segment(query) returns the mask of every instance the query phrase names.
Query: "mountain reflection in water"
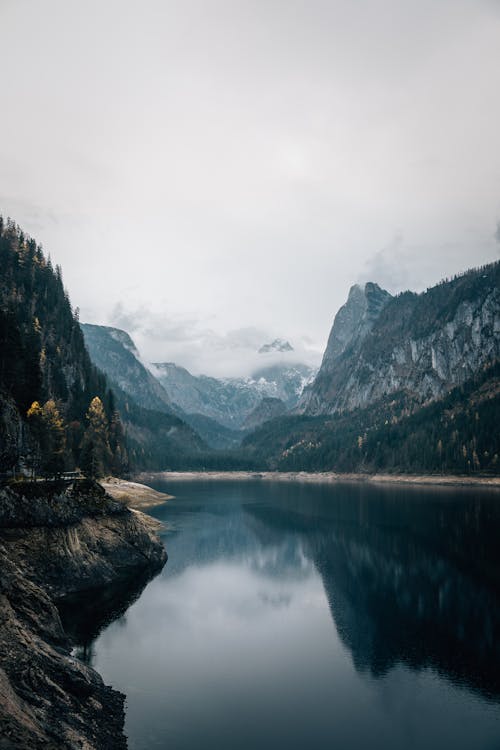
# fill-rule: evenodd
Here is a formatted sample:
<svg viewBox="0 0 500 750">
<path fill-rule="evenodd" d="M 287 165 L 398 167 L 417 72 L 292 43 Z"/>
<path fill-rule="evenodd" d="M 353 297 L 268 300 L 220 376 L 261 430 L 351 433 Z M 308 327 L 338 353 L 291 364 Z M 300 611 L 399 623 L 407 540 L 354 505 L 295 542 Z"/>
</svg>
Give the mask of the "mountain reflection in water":
<svg viewBox="0 0 500 750">
<path fill-rule="evenodd" d="M 256 521 L 254 528 L 263 545 L 270 529 L 295 535 L 304 553 L 314 564 L 321 576 L 337 632 L 351 652 L 354 664 L 359 671 L 369 670 L 374 676 L 384 675 L 399 662 L 413 669 L 432 668 L 444 676 L 493 698 L 500 696 L 500 517 L 499 498 L 457 490 L 440 490 L 434 500 L 422 499 L 415 489 L 375 489 L 367 493 L 364 488 L 351 488 L 332 503 L 330 497 L 309 505 L 306 500 L 307 490 L 302 486 L 302 492 L 293 495 L 285 507 L 249 505 L 246 510 Z"/>
<path fill-rule="evenodd" d="M 123 615 L 133 595 L 103 609 L 119 616 L 108 628 L 87 608 L 78 625 L 68 613 L 65 622 L 108 683 L 128 694 L 127 728 L 131 748 L 221 749 L 338 748 L 489 748 L 500 747 L 500 497 L 495 493 L 459 488 L 435 489 L 422 487 L 270 483 L 258 482 L 185 482 L 166 486 L 177 498 L 152 512 L 171 527 L 164 535 L 170 558 L 163 571 Z"/>
</svg>

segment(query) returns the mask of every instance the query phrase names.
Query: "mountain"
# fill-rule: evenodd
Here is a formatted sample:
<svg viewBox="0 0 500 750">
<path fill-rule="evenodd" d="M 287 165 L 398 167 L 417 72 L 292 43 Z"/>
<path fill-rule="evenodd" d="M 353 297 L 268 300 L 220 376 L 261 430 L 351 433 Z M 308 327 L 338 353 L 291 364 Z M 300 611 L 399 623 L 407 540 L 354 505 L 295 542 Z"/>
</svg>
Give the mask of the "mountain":
<svg viewBox="0 0 500 750">
<path fill-rule="evenodd" d="M 53 267 L 34 240 L 28 237 L 11 220 L 6 223 L 0 218 L 0 441 L 0 474 L 14 469 L 49 475 L 80 467 L 86 471 L 117 474 L 128 471 L 131 463 L 134 469 L 190 466 L 208 448 L 195 430 L 172 412 L 167 394 L 139 360 L 135 346 L 127 334 L 116 329 L 84 326 L 85 336 L 63 286 L 61 268 Z M 87 349 L 86 338 L 92 346 L 92 360 Z M 134 391 L 139 404 L 124 388 Z M 96 359 L 107 373 L 103 373 L 96 365 Z"/>
<path fill-rule="evenodd" d="M 282 470 L 433 472 L 465 473 L 480 472 L 499 474 L 500 467 L 500 263 L 496 262 L 443 282 L 421 294 L 408 292 L 392 297 L 374 284 L 352 288 L 347 302 L 337 314 L 318 376 L 305 392 L 295 415 L 282 417 L 263 424 L 243 440 L 242 447 L 259 464 Z"/>
<path fill-rule="evenodd" d="M 329 372 L 333 370 L 339 356 L 343 354 L 349 347 L 354 347 L 360 344 L 373 327 L 383 308 L 392 297 L 386 290 L 381 289 L 376 283 L 369 282 L 362 286 L 357 284 L 351 287 L 347 301 L 340 309 L 335 317 L 334 323 L 328 340 L 321 367 L 322 372 Z"/>
<path fill-rule="evenodd" d="M 120 329 L 105 326 L 86 324 L 81 324 L 85 342 L 93 362 L 102 371 L 123 391 L 133 397 L 136 403 L 146 409 L 171 412 L 172 405 L 168 395 L 157 380 L 141 362 L 139 353 L 129 334 Z"/>
<path fill-rule="evenodd" d="M 500 474 L 500 364 L 497 363 L 448 393 L 444 398 L 417 407 L 403 394 L 392 395 L 371 406 L 347 412 L 321 416 L 296 415 L 283 417 L 266 422 L 242 440 L 242 448 L 248 458 L 261 468 L 286 471 L 324 471 L 370 473 L 382 472 L 471 474 L 477 472 L 496 475 Z"/>
<path fill-rule="evenodd" d="M 279 364 L 263 367 L 247 378 L 216 378 L 203 375 L 194 376 L 186 369 L 173 363 L 153 363 L 150 371 L 141 361 L 140 354 L 128 333 L 122 330 L 105 326 L 82 324 L 85 341 L 93 362 L 100 368 L 119 389 L 131 396 L 138 405 L 146 409 L 175 414 L 193 427 L 208 444 L 215 448 L 229 448 L 238 444 L 241 438 L 237 431 L 244 429 L 245 420 L 260 403 L 263 398 L 281 399 L 289 410 L 296 406 L 306 384 L 312 381 L 316 370 L 304 364 Z M 289 343 L 278 340 L 267 346 L 274 347 L 272 351 L 293 351 Z"/>
<path fill-rule="evenodd" d="M 265 344 L 259 348 L 258 352 L 262 354 L 264 353 L 279 352 L 289 352 L 294 350 L 289 342 L 279 338 L 272 340 L 272 342 Z"/>
<path fill-rule="evenodd" d="M 87 411 L 94 398 L 99 418 L 115 431 L 105 439 L 106 468 L 111 468 L 112 453 L 125 459 L 126 452 L 112 393 L 105 377 L 91 362 L 78 321 L 78 315 L 73 310 L 63 284 L 60 266 L 54 269 L 38 244 L 9 219 L 6 223 L 0 218 L 0 471 L 9 471 L 14 467 L 56 473 L 79 465 L 83 440 L 88 426 Z"/>
<path fill-rule="evenodd" d="M 285 404 L 287 409 L 291 410 L 297 405 L 304 390 L 314 379 L 317 373 L 317 369 L 301 363 L 293 364 L 280 364 L 267 366 L 259 369 L 253 373 L 251 381 L 265 397 L 280 398 Z"/>
<path fill-rule="evenodd" d="M 277 398 L 282 400 L 288 410 L 296 406 L 306 384 L 314 378 L 315 370 L 307 365 L 301 364 L 280 364 L 262 368 L 255 372 L 251 377 L 219 379 L 202 375 L 194 376 L 185 369 L 173 363 L 155 363 L 152 367 L 159 381 L 165 389 L 173 403 L 181 409 L 184 414 L 195 414 L 210 417 L 229 429 L 236 430 L 242 429 L 248 416 L 260 403 L 263 398 Z"/>
<path fill-rule="evenodd" d="M 239 448 L 243 435 L 242 431 L 229 428 L 225 426 L 216 420 L 199 413 L 188 413 L 180 412 L 184 422 L 192 427 L 209 448 L 217 450 L 233 450 Z"/>
<path fill-rule="evenodd" d="M 195 419 L 190 419 L 172 402 L 164 388 L 141 361 L 139 352 L 128 332 L 112 327 L 87 324 L 81 324 L 86 344 L 93 362 L 105 373 L 113 387 L 127 433 L 131 456 L 138 467 L 151 469 L 184 466 L 188 456 L 193 456 L 207 449 L 208 443 L 214 447 L 230 448 L 241 441 L 232 440 L 221 425 L 202 422 L 198 433 Z"/>
<path fill-rule="evenodd" d="M 160 470 L 190 468 L 200 454 L 206 452 L 207 446 L 198 433 L 183 419 L 172 412 L 147 409 L 139 405 L 132 396 L 113 384 L 116 402 L 126 432 L 128 448 L 133 466 L 142 469 Z"/>
<path fill-rule="evenodd" d="M 268 397 L 262 399 L 260 402 L 246 418 L 244 424 L 244 428 L 248 430 L 254 429 L 265 422 L 283 415 L 286 411 L 286 406 L 282 400 L 277 398 Z"/>
<path fill-rule="evenodd" d="M 123 413 L 129 439 L 135 446 L 133 453 L 142 466 L 146 460 L 149 468 L 154 467 L 156 459 L 162 454 L 171 466 L 176 453 L 185 457 L 186 453 L 195 453 L 208 446 L 219 449 L 231 449 L 241 443 L 241 435 L 211 419 L 208 415 L 193 413 L 187 414 L 169 395 L 160 383 L 141 361 L 140 354 L 128 333 L 120 329 L 100 325 L 80 324 L 93 362 L 107 375 L 116 393 L 120 394 L 119 404 L 122 409 L 127 405 L 128 411 Z M 184 390 L 189 391 L 190 379 L 197 380 L 181 368 L 176 368 L 176 374 Z M 199 405 L 192 395 L 185 400 L 195 408 Z M 138 431 L 130 421 L 131 415 L 140 426 Z M 153 427 L 153 431 L 146 429 L 147 421 Z M 131 402 L 137 407 L 130 410 Z M 159 414 L 165 414 L 164 418 L 160 418 Z M 183 428 L 179 428 L 182 420 Z"/>
<path fill-rule="evenodd" d="M 462 384 L 500 357 L 500 263 L 496 262 L 441 283 L 421 294 L 408 292 L 392 297 L 375 284 L 352 288 L 347 302 L 337 313 L 318 375 L 301 400 L 299 411 L 308 414 L 330 414 L 368 406 L 387 396 L 404 391 L 416 404 L 424 404 L 444 396 L 454 387 Z"/>
<path fill-rule="evenodd" d="M 157 378 L 168 394 L 170 399 L 186 414 L 198 414 L 214 419 L 227 428 L 238 430 L 242 425 L 245 417 L 256 405 L 260 400 L 261 396 L 243 380 L 237 379 L 223 380 L 203 375 L 199 376 L 192 375 L 188 370 L 173 363 L 153 363 L 153 369 Z"/>
</svg>

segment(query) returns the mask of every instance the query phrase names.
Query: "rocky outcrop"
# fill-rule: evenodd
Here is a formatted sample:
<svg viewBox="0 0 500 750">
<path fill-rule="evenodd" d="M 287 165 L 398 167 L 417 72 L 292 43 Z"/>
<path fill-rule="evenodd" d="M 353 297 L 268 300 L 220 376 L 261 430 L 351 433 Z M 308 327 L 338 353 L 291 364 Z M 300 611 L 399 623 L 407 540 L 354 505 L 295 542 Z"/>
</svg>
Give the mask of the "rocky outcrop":
<svg viewBox="0 0 500 750">
<path fill-rule="evenodd" d="M 336 316 L 321 368 L 315 381 L 305 393 L 300 405 L 300 411 L 309 414 L 328 414 L 368 406 L 387 396 L 403 391 L 417 404 L 424 404 L 442 397 L 454 387 L 464 383 L 500 358 L 500 263 L 495 263 L 438 285 L 422 294 L 405 293 L 393 298 L 374 284 L 367 284 L 363 290 L 354 286 L 346 303 Z"/>
<path fill-rule="evenodd" d="M 321 367 L 322 372 L 329 371 L 333 369 L 338 358 L 350 347 L 359 346 L 373 326 L 383 308 L 391 298 L 390 294 L 374 283 L 369 282 L 362 286 L 357 284 L 351 287 L 347 301 L 339 310 L 335 318 L 324 355 Z"/>
<path fill-rule="evenodd" d="M 87 482 L 77 482 L 68 487 L 38 483 L 18 485 L 0 490 L 0 748 L 64 749 L 83 748 L 90 750 L 125 748 L 123 695 L 106 686 L 95 671 L 71 656 L 71 643 L 63 629 L 56 604 L 66 597 L 82 591 L 108 589 L 132 576 L 151 574 L 165 564 L 166 552 L 156 533 L 158 522 L 113 500 L 97 485 Z"/>
</svg>

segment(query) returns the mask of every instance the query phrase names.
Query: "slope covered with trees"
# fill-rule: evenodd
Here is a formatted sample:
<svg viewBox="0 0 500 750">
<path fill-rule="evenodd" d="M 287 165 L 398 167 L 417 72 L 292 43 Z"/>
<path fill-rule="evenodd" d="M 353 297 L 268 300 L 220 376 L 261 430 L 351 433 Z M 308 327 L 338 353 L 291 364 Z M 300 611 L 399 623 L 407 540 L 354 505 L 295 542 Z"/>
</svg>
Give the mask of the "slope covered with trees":
<svg viewBox="0 0 500 750">
<path fill-rule="evenodd" d="M 496 363 L 451 392 L 445 397 L 422 407 L 403 392 L 386 397 L 370 407 L 328 416 L 303 416 L 285 417 L 267 422 L 243 441 L 243 447 L 258 465 L 278 470 L 356 472 L 368 473 L 377 472 L 472 474 L 476 473 L 498 475 L 500 471 L 500 363 Z"/>
<path fill-rule="evenodd" d="M 10 220 L 0 218 L 0 473 L 22 466 L 36 473 L 57 474 L 81 465 L 87 455 L 87 470 L 93 463 L 97 474 L 113 470 L 121 472 L 126 469 L 128 461 L 125 441 L 113 395 L 104 376 L 92 363 L 87 352 L 78 319 L 78 310 L 73 310 L 63 284 L 60 266 L 55 269 L 38 244 Z M 91 416 L 97 407 L 101 417 L 98 431 Z"/>
</svg>

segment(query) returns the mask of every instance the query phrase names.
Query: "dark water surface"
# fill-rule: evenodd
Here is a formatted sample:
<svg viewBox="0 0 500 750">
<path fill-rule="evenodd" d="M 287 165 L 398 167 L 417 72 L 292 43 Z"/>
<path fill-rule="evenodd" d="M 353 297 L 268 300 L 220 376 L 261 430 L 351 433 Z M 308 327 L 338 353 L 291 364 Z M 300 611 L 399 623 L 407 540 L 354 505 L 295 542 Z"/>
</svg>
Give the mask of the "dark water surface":
<svg viewBox="0 0 500 750">
<path fill-rule="evenodd" d="M 168 564 L 125 613 L 117 606 L 117 620 L 102 627 L 92 607 L 85 653 L 106 681 L 127 695 L 126 730 L 132 750 L 283 750 L 350 749 L 492 750 L 500 747 L 500 493 L 463 489 L 434 489 L 397 486 L 384 488 L 352 484 L 323 486 L 286 483 L 197 481 L 155 486 L 177 495 L 173 501 L 151 512 L 169 525 L 164 537 L 169 556 Z M 131 591 L 131 601 L 141 589 L 140 581 Z"/>
</svg>

